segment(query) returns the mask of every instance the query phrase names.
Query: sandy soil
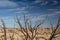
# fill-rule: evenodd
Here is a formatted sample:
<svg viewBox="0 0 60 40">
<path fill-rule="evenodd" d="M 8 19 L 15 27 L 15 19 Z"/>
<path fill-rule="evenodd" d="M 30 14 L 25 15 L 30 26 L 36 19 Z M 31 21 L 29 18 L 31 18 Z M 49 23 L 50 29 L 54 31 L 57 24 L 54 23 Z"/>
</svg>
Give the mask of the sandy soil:
<svg viewBox="0 0 60 40">
<path fill-rule="evenodd" d="M 14 38 L 14 40 L 22 40 L 24 37 L 22 33 L 12 28 L 8 28 L 6 29 L 7 40 L 12 40 L 10 38 L 13 35 L 13 31 L 12 30 L 14 30 L 14 32 L 16 32 L 16 33 L 14 33 L 14 37 L 13 38 Z M 38 29 L 38 33 L 37 33 L 38 34 L 38 38 L 39 40 L 44 40 L 43 38 L 40 38 L 40 37 L 44 37 L 44 38 L 49 39 L 50 36 L 52 31 L 53 31 L 50 29 L 49 28 L 41 28 L 41 29 Z M 4 33 L 2 28 L 0 28 L 0 40 L 4 40 Z M 53 40 L 60 40 L 60 36 L 56 38 L 53 39 Z M 31 34 L 30 35 L 31 35 Z M 60 35 L 60 34 L 59 34 Z M 58 36 L 58 35 L 57 36 Z"/>
</svg>

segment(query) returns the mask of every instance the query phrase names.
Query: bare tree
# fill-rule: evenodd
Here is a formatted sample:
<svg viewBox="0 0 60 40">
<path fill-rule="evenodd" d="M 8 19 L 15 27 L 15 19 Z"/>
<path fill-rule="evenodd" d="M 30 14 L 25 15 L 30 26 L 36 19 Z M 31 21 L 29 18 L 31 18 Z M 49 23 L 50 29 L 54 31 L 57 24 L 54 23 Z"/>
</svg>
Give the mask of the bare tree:
<svg viewBox="0 0 60 40">
<path fill-rule="evenodd" d="M 14 26 L 14 30 L 12 30 L 11 34 L 12 32 L 12 36 L 10 36 L 10 40 L 14 40 L 14 34 L 17 34 L 20 38 L 21 36 L 19 34 L 20 31 L 22 33 L 24 37 L 23 38 L 22 36 L 23 40 L 35 40 L 33 39 L 38 40 L 41 38 L 45 40 L 52 40 L 57 37 L 58 37 L 60 36 L 56 36 L 60 34 L 60 31 L 59 33 L 58 29 L 60 25 L 60 17 L 59 17 L 56 27 L 55 26 L 54 28 L 52 23 L 50 23 L 52 31 L 50 36 L 49 39 L 48 39 L 44 37 L 40 37 L 42 36 L 38 37 L 38 35 L 40 35 L 38 32 L 38 28 L 44 23 L 46 19 L 42 20 L 42 22 L 38 22 L 33 28 L 32 23 L 32 22 L 30 18 L 30 17 L 29 15 L 27 19 L 25 15 L 24 16 L 24 24 L 21 24 L 21 22 L 19 18 L 18 19 L 18 15 L 16 15 L 16 20 L 19 26 L 20 27 L 16 29 L 18 32 L 19 33 L 15 32 L 15 28 Z M 2 37 L 2 40 L 6 40 L 7 40 L 6 29 L 6 25 L 3 19 L 1 19 L 2 24 L 4 32 L 4 36 L 3 34 L 4 39 Z M 47 34 L 48 33 L 44 32 L 45 33 Z M 23 25 L 24 25 L 24 26 L 23 27 Z"/>
<path fill-rule="evenodd" d="M 32 25 L 30 17 L 26 18 L 24 14 L 24 19 L 25 27 L 23 27 L 17 15 L 16 15 L 18 26 L 19 24 L 20 30 L 19 31 L 24 35 L 25 39 L 23 40 L 34 40 L 36 38 L 37 32 L 38 29 L 41 24 L 43 24 L 46 19 L 42 21 L 43 22 L 36 24 L 33 28 Z"/>
<path fill-rule="evenodd" d="M 7 40 L 6 33 L 6 25 L 4 21 L 3 20 L 2 18 L 1 21 L 3 26 L 4 34 L 4 40 Z"/>
<path fill-rule="evenodd" d="M 60 34 L 60 32 L 56 33 L 57 29 L 58 30 L 60 23 L 60 17 L 59 17 L 56 28 L 53 28 L 53 27 L 52 23 L 51 26 L 52 32 L 50 37 L 49 40 L 54 40 L 52 39 L 58 37 L 56 35 Z"/>
<path fill-rule="evenodd" d="M 14 31 L 10 37 L 11 40 L 14 40 Z"/>
</svg>

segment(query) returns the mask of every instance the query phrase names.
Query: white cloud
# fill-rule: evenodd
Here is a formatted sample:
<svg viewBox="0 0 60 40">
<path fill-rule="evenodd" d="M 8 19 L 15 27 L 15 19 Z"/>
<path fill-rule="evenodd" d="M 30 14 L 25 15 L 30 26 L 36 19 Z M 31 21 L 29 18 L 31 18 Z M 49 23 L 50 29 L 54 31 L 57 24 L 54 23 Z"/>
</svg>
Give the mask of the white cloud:
<svg viewBox="0 0 60 40">
<path fill-rule="evenodd" d="M 58 14 L 54 13 L 52 14 L 48 14 L 48 16 L 54 16 Z"/>
<path fill-rule="evenodd" d="M 42 5 L 47 5 L 49 1 L 47 0 L 48 1 L 42 0 L 37 0 L 33 2 L 36 3 L 40 3 Z M 58 1 L 55 0 L 51 2 L 54 2 L 50 5 L 54 5 L 58 4 Z"/>
<path fill-rule="evenodd" d="M 32 15 L 32 16 L 30 16 L 32 22 L 41 21 L 45 19 L 47 15 L 50 17 L 50 16 L 55 16 L 56 14 L 43 14 L 43 15 L 39 15 L 39 16 L 38 15 L 35 16 Z M 10 27 L 10 26 L 13 27 L 14 24 L 14 19 L 13 16 L 2 17 L 4 21 L 6 22 L 7 25 L 6 26 Z M 21 22 L 23 24 L 24 21 L 23 21 L 23 19 L 21 19 L 22 18 L 24 17 L 21 15 L 21 18 L 20 18 L 21 20 L 20 19 Z M 20 16 L 19 17 L 20 17 Z"/>
<path fill-rule="evenodd" d="M 38 3 L 43 2 L 41 0 L 38 0 L 34 1 L 34 3 Z"/>
<path fill-rule="evenodd" d="M 49 9 L 47 10 L 52 11 L 56 10 L 58 9 Z"/>
<path fill-rule="evenodd" d="M 17 7 L 18 5 L 16 3 L 8 1 L 0 1 L 0 7 Z"/>
<path fill-rule="evenodd" d="M 56 14 L 52 13 L 54 14 L 45 14 L 37 16 L 35 16 L 31 18 L 32 22 L 41 21 L 46 19 L 47 21 L 46 17 L 49 17 L 47 18 L 52 17 L 54 17 L 58 14 L 54 13 Z"/>
<path fill-rule="evenodd" d="M 42 2 L 41 5 L 47 5 L 48 3 L 48 1 L 44 1 L 46 2 Z"/>
<path fill-rule="evenodd" d="M 51 5 L 55 5 L 58 4 L 58 1 L 53 1 L 53 4 Z"/>
<path fill-rule="evenodd" d="M 60 11 L 55 12 L 58 14 L 60 14 Z"/>
<path fill-rule="evenodd" d="M 7 16 L 5 17 L 1 16 L 1 17 L 5 23 L 6 25 L 6 27 L 10 27 L 13 28 L 14 26 L 15 23 L 15 27 L 18 27 L 17 23 L 15 22 L 17 22 L 14 17 L 15 16 Z M 2 25 L 1 19 L 0 21 L 0 25 Z M 23 21 L 23 20 L 20 20 L 22 25 Z"/>
<path fill-rule="evenodd" d="M 37 14 L 39 15 L 29 14 L 27 15 L 31 16 L 31 18 L 33 21 L 36 20 L 34 21 L 39 20 L 43 20 L 47 17 L 50 17 L 58 15 L 59 14 L 53 13 L 49 14 L 43 14 L 41 15 Z"/>
<path fill-rule="evenodd" d="M 11 11 L 23 11 L 27 8 L 24 7 L 20 7 L 22 8 L 18 8 L 6 9 L 4 10 Z"/>
<path fill-rule="evenodd" d="M 33 2 L 36 4 L 37 3 L 41 3 L 39 4 L 44 5 L 48 4 L 48 1 L 41 0 L 37 0 Z"/>
<path fill-rule="evenodd" d="M 12 16 L 7 16 L 5 17 L 1 17 L 4 21 L 6 25 L 6 27 L 13 27 L 14 23 L 13 25 L 14 21 L 14 20 Z M 1 20 L 0 21 L 0 25 L 2 25 Z"/>
<path fill-rule="evenodd" d="M 56 14 L 59 14 L 60 12 L 60 10 L 58 9 L 49 9 L 47 10 L 52 11 Z"/>
<path fill-rule="evenodd" d="M 13 19 L 13 17 L 11 16 L 5 16 L 7 17 L 2 17 L 3 20 Z"/>
<path fill-rule="evenodd" d="M 56 13 L 58 11 L 59 11 L 58 7 L 57 9 L 46 9 L 49 11 Z"/>
<path fill-rule="evenodd" d="M 47 9 L 51 11 L 55 9 Z"/>
<path fill-rule="evenodd" d="M 1 1 L 10 1 L 8 0 L 0 0 Z"/>
<path fill-rule="evenodd" d="M 11 14 L 11 12 L 14 13 L 28 13 L 28 11 L 24 10 L 27 8 L 25 7 L 19 7 L 21 8 L 17 8 L 5 9 L 0 11 L 10 12 Z"/>
<path fill-rule="evenodd" d="M 38 17 L 40 16 L 36 17 L 35 17 L 30 20 L 34 21 L 43 20 L 46 18 L 42 17 Z"/>
</svg>

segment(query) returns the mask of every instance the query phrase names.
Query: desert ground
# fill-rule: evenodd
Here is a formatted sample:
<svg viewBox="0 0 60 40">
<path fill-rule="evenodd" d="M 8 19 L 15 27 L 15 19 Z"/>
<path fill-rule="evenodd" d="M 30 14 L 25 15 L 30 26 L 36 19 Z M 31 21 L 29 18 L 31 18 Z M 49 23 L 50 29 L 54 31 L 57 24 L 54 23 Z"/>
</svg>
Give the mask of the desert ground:
<svg viewBox="0 0 60 40">
<path fill-rule="evenodd" d="M 7 28 L 6 30 L 6 34 L 7 40 L 11 40 L 12 35 L 14 35 L 13 38 L 15 40 L 24 40 L 24 36 L 23 35 L 20 31 L 16 30 L 17 28 L 16 29 L 12 28 Z M 48 28 L 38 28 L 37 33 L 38 35 L 37 36 L 38 38 L 36 39 L 41 40 L 46 40 L 43 38 L 49 39 L 50 35 L 51 35 L 52 29 Z M 0 28 L 0 40 L 4 40 L 4 35 L 3 28 Z M 60 36 L 53 39 L 54 40 L 60 40 Z M 30 31 L 29 34 L 30 35 L 31 35 Z M 59 35 L 60 35 L 60 34 L 59 33 Z M 57 34 L 57 36 L 58 36 L 58 35 Z M 29 40 L 29 39 L 28 38 L 28 40 Z M 35 39 L 34 38 L 34 40 L 35 40 Z"/>
</svg>

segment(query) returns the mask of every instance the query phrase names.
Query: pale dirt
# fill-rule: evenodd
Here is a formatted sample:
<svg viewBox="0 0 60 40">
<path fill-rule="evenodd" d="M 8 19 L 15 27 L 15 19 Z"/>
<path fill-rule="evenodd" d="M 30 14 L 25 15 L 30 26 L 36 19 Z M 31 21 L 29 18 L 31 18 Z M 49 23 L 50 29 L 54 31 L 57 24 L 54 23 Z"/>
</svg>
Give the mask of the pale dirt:
<svg viewBox="0 0 60 40">
<path fill-rule="evenodd" d="M 13 33 L 11 32 L 14 32 L 10 30 L 13 30 L 17 33 L 14 33 L 14 40 L 22 40 L 24 36 L 23 35 L 22 33 L 16 30 L 9 28 L 7 30 L 6 28 L 7 34 L 6 33 L 7 37 L 7 40 L 10 40 L 10 35 L 11 37 Z M 38 37 L 43 37 L 47 39 L 49 39 L 50 36 L 52 31 L 51 29 L 43 28 L 39 29 L 38 30 Z M 4 35 L 3 31 L 3 30 L 4 29 L 0 28 L 0 40 L 2 40 L 4 37 L 3 33 Z M 52 39 L 55 40 L 60 40 L 60 35 L 59 33 L 59 37 Z M 43 38 L 39 38 L 39 40 L 45 40 Z"/>
</svg>

